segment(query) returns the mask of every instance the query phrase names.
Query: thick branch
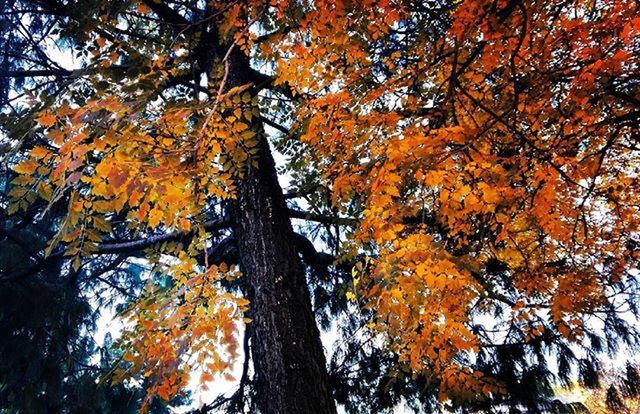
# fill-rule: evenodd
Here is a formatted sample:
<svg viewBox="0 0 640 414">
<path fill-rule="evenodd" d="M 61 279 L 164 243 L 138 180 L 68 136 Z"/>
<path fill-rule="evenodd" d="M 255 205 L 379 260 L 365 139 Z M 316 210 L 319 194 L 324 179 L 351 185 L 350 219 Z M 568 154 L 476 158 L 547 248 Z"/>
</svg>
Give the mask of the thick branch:
<svg viewBox="0 0 640 414">
<path fill-rule="evenodd" d="M 264 89 L 270 89 L 283 95 L 287 98 L 293 101 L 297 99 L 288 84 L 284 83 L 278 84 L 277 86 L 274 84 L 276 79 L 275 77 L 265 74 L 253 69 L 249 75 L 250 80 L 255 85 L 253 89 L 253 93 L 256 94 Z"/>
<path fill-rule="evenodd" d="M 207 249 L 206 256 L 203 253 L 198 259 L 199 264 L 204 265 L 218 265 L 222 263 L 233 264 L 237 263 L 238 260 L 237 255 L 237 250 L 234 239 L 231 236 L 224 239 L 215 245 Z"/>
<path fill-rule="evenodd" d="M 94 254 L 98 255 L 105 254 L 110 254 L 133 253 L 147 248 L 159 243 L 174 241 L 192 235 L 192 232 L 168 232 L 170 233 L 161 234 L 133 240 L 106 243 L 99 245 L 97 250 Z M 0 275 L 0 283 L 5 282 L 14 282 L 31 276 L 42 270 L 48 265 L 62 259 L 66 250 L 63 248 L 38 261 L 24 270 L 12 274 Z M 204 229 L 207 231 L 221 230 L 229 226 L 230 222 L 228 218 L 221 218 L 219 219 L 211 220 L 204 223 Z"/>
<path fill-rule="evenodd" d="M 192 23 L 179 13 L 164 3 L 154 0 L 142 0 L 156 15 L 166 22 L 178 26 L 188 26 Z"/>
<path fill-rule="evenodd" d="M 285 134 L 289 134 L 290 130 L 287 128 L 263 116 L 261 116 L 261 118 L 262 122 L 271 127 L 278 130 L 283 133 Z"/>
<path fill-rule="evenodd" d="M 153 246 L 154 244 L 177 240 L 190 235 L 190 233 L 180 232 L 170 232 L 168 233 L 151 236 L 145 238 L 134 240 L 102 244 L 98 246 L 97 254 L 105 254 L 124 253 L 138 251 Z M 203 227 L 207 231 L 213 231 L 220 230 L 229 226 L 230 222 L 226 217 L 205 222 Z"/>
<path fill-rule="evenodd" d="M 296 191 L 292 191 L 285 194 L 284 195 L 287 200 L 293 199 L 301 197 L 304 197 L 313 193 L 317 190 L 324 188 L 326 188 L 321 184 L 315 184 L 305 188 L 303 187 Z"/>
<path fill-rule="evenodd" d="M 325 224 L 333 224 L 349 226 L 353 226 L 358 223 L 358 219 L 344 217 L 330 216 L 308 212 L 289 208 L 289 217 L 299 219 L 318 222 Z"/>
<path fill-rule="evenodd" d="M 174 241 L 191 235 L 191 232 L 170 232 L 133 240 L 119 241 L 100 244 L 94 254 L 100 255 L 105 254 L 117 254 L 138 252 L 159 243 Z M 63 258 L 64 254 L 64 248 L 59 250 L 40 260 L 22 271 L 12 274 L 0 275 L 0 283 L 16 281 L 32 275 L 44 269 L 47 265 Z M 328 266 L 334 261 L 333 256 L 322 253 L 317 253 L 310 242 L 301 236 L 296 236 L 296 242 L 309 266 Z M 352 226 L 357 224 L 357 219 L 322 215 L 289 208 L 289 217 L 318 222 L 326 224 L 332 224 Z M 216 260 L 223 261 L 233 261 L 236 253 L 227 240 L 227 244 L 215 246 L 220 250 L 211 250 L 210 255 L 214 264 Z M 230 220 L 225 217 L 204 222 L 204 229 L 209 232 L 223 229 L 230 226 Z"/>
<path fill-rule="evenodd" d="M 299 25 L 295 25 L 293 26 L 287 25 L 276 31 L 268 33 L 258 36 L 255 40 L 256 43 L 263 43 L 270 40 L 272 38 L 278 36 L 284 36 L 288 34 L 293 30 L 295 29 L 299 29 L 300 27 Z"/>
</svg>

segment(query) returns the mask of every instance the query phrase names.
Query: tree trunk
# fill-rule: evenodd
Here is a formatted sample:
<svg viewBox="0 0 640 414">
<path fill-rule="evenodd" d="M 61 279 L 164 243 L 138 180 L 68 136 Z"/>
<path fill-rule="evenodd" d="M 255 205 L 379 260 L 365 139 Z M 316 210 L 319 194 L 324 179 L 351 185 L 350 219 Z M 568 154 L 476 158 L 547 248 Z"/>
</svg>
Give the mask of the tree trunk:
<svg viewBox="0 0 640 414">
<path fill-rule="evenodd" d="M 336 412 L 326 370 L 326 362 L 308 291 L 304 269 L 295 248 L 294 237 L 283 192 L 278 182 L 274 161 L 261 123 L 257 122 L 252 126 L 259 137 L 257 161 L 258 168 L 247 166 L 244 178 L 237 184 L 237 199 L 230 204 L 234 235 L 237 245 L 240 267 L 246 279 L 252 329 L 251 346 L 255 371 L 258 412 L 268 414 L 282 413 L 293 414 L 315 413 L 320 414 Z M 248 83 L 250 71 L 249 61 L 243 53 L 232 53 L 229 60 L 228 88 Z"/>
</svg>

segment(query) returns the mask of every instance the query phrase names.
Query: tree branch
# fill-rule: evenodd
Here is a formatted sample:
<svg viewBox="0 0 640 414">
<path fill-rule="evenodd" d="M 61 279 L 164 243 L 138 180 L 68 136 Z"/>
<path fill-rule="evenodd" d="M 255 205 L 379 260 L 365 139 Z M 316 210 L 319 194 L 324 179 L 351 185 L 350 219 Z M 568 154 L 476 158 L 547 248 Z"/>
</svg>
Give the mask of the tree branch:
<svg viewBox="0 0 640 414">
<path fill-rule="evenodd" d="M 302 197 L 304 197 L 313 193 L 317 190 L 322 188 L 326 188 L 321 184 L 316 184 L 309 186 L 306 188 L 300 188 L 300 189 L 296 191 L 292 191 L 285 194 L 284 195 L 286 200 Z"/>
<path fill-rule="evenodd" d="M 358 220 L 354 218 L 330 216 L 308 212 L 290 208 L 289 211 L 289 217 L 304 220 L 313 221 L 325 224 L 335 224 L 339 225 L 352 226 L 357 225 Z"/>
<path fill-rule="evenodd" d="M 4 71 L 0 71 L 0 78 L 15 78 L 38 77 L 45 77 L 52 76 L 65 77 L 72 76 L 74 72 L 73 71 L 58 69 L 44 69 L 40 70 L 24 70 Z"/>
<path fill-rule="evenodd" d="M 95 255 L 131 253 L 143 250 L 159 243 L 174 241 L 192 235 L 193 232 L 178 232 L 174 231 L 133 240 L 114 241 L 98 245 Z M 11 274 L 0 275 L 0 283 L 16 281 L 35 274 L 43 269 L 49 264 L 63 258 L 65 250 L 62 248 L 35 263 L 22 271 Z M 323 253 L 316 252 L 312 243 L 302 236 L 297 235 L 296 241 L 306 261 L 312 266 L 328 266 L 334 261 L 333 256 Z M 289 208 L 289 217 L 318 222 L 326 224 L 353 226 L 358 223 L 358 219 L 322 215 Z M 211 257 L 221 261 L 234 261 L 235 254 L 230 241 L 225 244 L 220 244 L 213 248 L 210 253 Z M 231 223 L 230 218 L 224 217 L 205 222 L 203 227 L 207 232 L 219 230 L 229 227 Z"/>
<path fill-rule="evenodd" d="M 287 128 L 263 116 L 259 117 L 262 121 L 262 122 L 271 127 L 278 130 L 283 133 L 285 134 L 289 134 L 290 130 Z"/>
<path fill-rule="evenodd" d="M 163 2 L 152 0 L 143 0 L 144 3 L 157 15 L 166 22 L 178 26 L 188 26 L 192 23 L 179 13 L 167 5 Z"/>
<path fill-rule="evenodd" d="M 154 244 L 177 240 L 183 237 L 187 237 L 194 232 L 170 232 L 165 234 L 155 235 L 140 239 L 127 241 L 122 241 L 110 243 L 106 243 L 99 245 L 96 254 L 108 254 L 132 252 L 145 249 L 154 245 Z M 205 231 L 211 231 L 220 230 L 231 225 L 229 218 L 221 218 L 205 222 L 203 226 Z"/>
<path fill-rule="evenodd" d="M 139 239 L 106 243 L 98 245 L 95 255 L 111 254 L 132 253 L 145 249 L 154 245 L 154 244 L 172 241 L 191 236 L 194 232 L 171 232 L 163 234 L 155 235 Z M 15 273 L 2 275 L 0 273 L 0 283 L 14 282 L 33 275 L 45 268 L 48 265 L 64 257 L 65 249 L 60 249 L 23 270 Z M 206 231 L 211 231 L 220 230 L 230 226 L 230 220 L 226 217 L 205 222 L 203 226 Z"/>
<path fill-rule="evenodd" d="M 323 252 L 318 252 L 312 242 L 302 235 L 298 233 L 294 233 L 294 239 L 298 250 L 302 256 L 304 262 L 308 264 L 311 267 L 317 270 L 322 270 L 334 263 L 335 259 L 333 255 Z"/>
<path fill-rule="evenodd" d="M 222 263 L 232 264 L 233 263 L 237 263 L 238 259 L 237 254 L 237 250 L 234 239 L 231 236 L 224 239 L 217 244 L 207 249 L 206 258 L 204 253 L 198 259 L 198 263 L 204 266 L 205 264 L 212 265 L 218 265 Z"/>
</svg>

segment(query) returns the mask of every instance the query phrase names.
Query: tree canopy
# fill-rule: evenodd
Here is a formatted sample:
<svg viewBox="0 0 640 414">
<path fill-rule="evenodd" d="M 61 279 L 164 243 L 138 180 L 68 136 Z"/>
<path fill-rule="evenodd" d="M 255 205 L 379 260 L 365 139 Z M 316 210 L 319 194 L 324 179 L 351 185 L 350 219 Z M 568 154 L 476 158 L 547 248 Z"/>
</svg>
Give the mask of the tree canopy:
<svg viewBox="0 0 640 414">
<path fill-rule="evenodd" d="M 7 344 L 0 365 L 12 366 L 46 348 L 44 363 L 56 373 L 34 387 L 53 397 L 87 386 L 101 395 L 103 411 L 152 410 L 185 401 L 190 376 L 198 373 L 201 391 L 230 376 L 235 363 L 243 365 L 238 389 L 200 410 L 335 413 L 335 401 L 351 412 L 383 412 L 403 403 L 414 409 L 486 412 L 503 408 L 539 412 L 557 407 L 553 390 L 579 382 L 595 388 L 603 357 L 634 353 L 638 348 L 637 303 L 640 251 L 640 6 L 637 1 L 401 0 L 240 0 L 236 1 L 130 0 L 3 0 L 1 79 L 3 149 L 8 164 L 2 202 L 2 285 L 1 331 L 29 346 Z M 73 370 L 95 362 L 94 307 L 103 301 L 117 307 L 125 329 L 113 344 L 104 345 L 102 368 L 82 380 Z M 0 410 L 33 407 L 41 392 L 17 395 L 18 382 L 0 374 Z M 317 326 L 338 333 L 327 365 Z M 18 311 L 41 296 L 51 311 Z M 52 397 L 58 411 L 73 412 L 73 399 Z"/>
</svg>

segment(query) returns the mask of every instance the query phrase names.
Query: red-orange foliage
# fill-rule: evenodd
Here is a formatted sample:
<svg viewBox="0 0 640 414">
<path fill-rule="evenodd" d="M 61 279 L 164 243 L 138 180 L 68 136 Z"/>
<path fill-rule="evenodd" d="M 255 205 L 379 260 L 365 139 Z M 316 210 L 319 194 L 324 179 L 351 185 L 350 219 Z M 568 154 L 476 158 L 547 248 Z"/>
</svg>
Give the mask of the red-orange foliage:
<svg viewBox="0 0 640 414">
<path fill-rule="evenodd" d="M 501 384 L 469 368 L 476 354 L 500 341 L 548 338 L 583 343 L 584 326 L 607 307 L 629 300 L 621 287 L 639 258 L 636 245 L 639 224 L 638 71 L 640 56 L 640 20 L 637 1 L 566 1 L 467 0 L 446 6 L 451 12 L 438 10 L 436 4 L 407 1 L 274 1 L 212 2 L 220 12 L 219 31 L 245 52 L 275 66 L 275 83 L 296 100 L 294 127 L 307 151 L 300 168 L 317 170 L 333 195 L 333 208 L 343 212 L 358 210 L 357 223 L 345 244 L 346 250 L 364 252 L 370 257 L 354 271 L 352 298 L 357 306 L 374 311 L 368 329 L 384 338 L 405 369 L 441 379 L 440 398 L 458 400 L 501 391 Z M 71 193 L 68 218 L 56 240 L 67 242 L 67 255 L 89 255 L 98 249 L 113 214 L 126 210 L 129 225 L 189 232 L 202 227 L 201 211 L 209 200 L 233 197 L 234 184 L 254 152 L 252 120 L 260 114 L 249 87 L 224 92 L 225 61 L 212 73 L 220 85 L 210 100 L 156 100 L 155 87 L 180 74 L 188 39 L 177 36 L 169 50 L 146 50 L 151 71 L 119 83 L 102 80 L 117 52 L 132 46 L 114 38 L 97 37 L 94 64 L 98 68 L 87 80 L 96 92 L 82 107 L 61 97 L 37 118 L 52 146 L 35 148 L 29 158 L 16 167 L 15 207 L 24 207 L 35 198 L 26 188 L 33 188 L 48 202 Z M 144 300 L 136 307 L 134 331 L 125 337 L 133 370 L 162 378 L 154 391 L 164 399 L 185 384 L 178 367 L 182 352 L 218 349 L 220 339 L 234 355 L 233 321 L 245 307 L 244 302 L 209 286 L 209 278 L 225 276 L 216 268 L 194 273 L 191 261 L 202 250 L 195 247 L 184 252 L 176 287 L 196 296 L 174 304 L 175 292 L 161 301 Z M 96 24 L 110 34 L 116 22 L 106 18 Z M 181 320 L 155 340 L 168 318 Z M 493 327 L 503 334 L 478 333 L 477 324 Z M 220 372 L 228 363 L 215 358 L 213 372 Z M 486 321 L 498 308 L 504 312 L 500 320 Z M 257 28 L 274 30 L 268 36 L 256 36 Z M 215 301 L 204 316 L 202 300 Z M 147 14 L 147 6 L 131 4 Z"/>
</svg>

